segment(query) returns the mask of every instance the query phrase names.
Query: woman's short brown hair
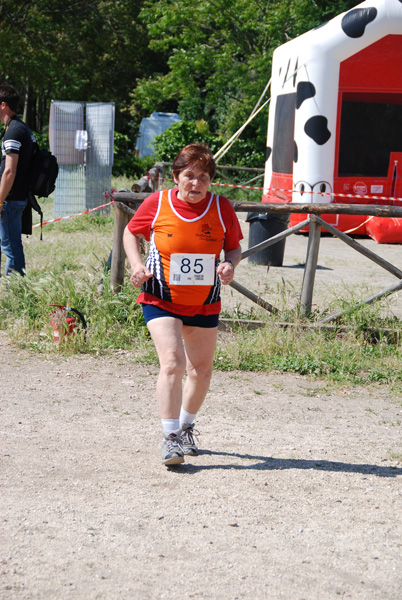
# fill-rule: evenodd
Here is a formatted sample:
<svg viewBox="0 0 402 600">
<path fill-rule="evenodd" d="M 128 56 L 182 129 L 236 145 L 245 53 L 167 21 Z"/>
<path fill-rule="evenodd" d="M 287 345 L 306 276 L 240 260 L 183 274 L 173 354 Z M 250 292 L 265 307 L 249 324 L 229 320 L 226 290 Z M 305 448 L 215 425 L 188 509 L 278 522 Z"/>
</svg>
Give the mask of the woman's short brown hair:
<svg viewBox="0 0 402 600">
<path fill-rule="evenodd" d="M 172 170 L 173 175 L 177 178 L 182 171 L 194 164 L 198 164 L 201 169 L 209 174 L 211 181 L 215 175 L 216 169 L 216 164 L 211 151 L 206 143 L 194 142 L 181 149 L 177 155 L 173 163 Z"/>
</svg>

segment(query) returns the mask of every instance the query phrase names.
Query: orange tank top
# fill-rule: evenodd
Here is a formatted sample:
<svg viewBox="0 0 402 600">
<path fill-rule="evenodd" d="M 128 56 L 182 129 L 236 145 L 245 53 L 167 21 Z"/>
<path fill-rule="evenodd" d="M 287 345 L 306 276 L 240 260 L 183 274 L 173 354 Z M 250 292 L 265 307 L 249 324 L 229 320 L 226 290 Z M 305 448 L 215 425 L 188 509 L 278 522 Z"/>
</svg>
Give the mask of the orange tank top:
<svg viewBox="0 0 402 600">
<path fill-rule="evenodd" d="M 191 219 L 184 218 L 174 208 L 171 198 L 171 190 L 166 190 L 160 193 L 157 213 L 152 224 L 150 250 L 146 265 L 154 276 L 143 287 L 143 292 L 150 294 L 164 301 L 182 305 L 199 305 L 212 304 L 220 301 L 220 281 L 216 274 L 216 268 L 223 245 L 225 229 L 219 206 L 219 197 L 212 194 L 204 213 Z"/>
</svg>

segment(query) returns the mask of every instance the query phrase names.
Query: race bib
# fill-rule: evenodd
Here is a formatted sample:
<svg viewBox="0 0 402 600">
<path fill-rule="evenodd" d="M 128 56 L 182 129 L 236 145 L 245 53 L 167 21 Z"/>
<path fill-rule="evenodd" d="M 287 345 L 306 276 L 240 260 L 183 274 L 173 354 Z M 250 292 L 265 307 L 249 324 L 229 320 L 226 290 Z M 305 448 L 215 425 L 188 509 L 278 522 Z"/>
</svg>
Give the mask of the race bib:
<svg viewBox="0 0 402 600">
<path fill-rule="evenodd" d="M 169 285 L 213 285 L 215 276 L 215 254 L 194 254 L 186 253 L 184 254 L 172 254 L 170 258 L 170 270 Z"/>
</svg>

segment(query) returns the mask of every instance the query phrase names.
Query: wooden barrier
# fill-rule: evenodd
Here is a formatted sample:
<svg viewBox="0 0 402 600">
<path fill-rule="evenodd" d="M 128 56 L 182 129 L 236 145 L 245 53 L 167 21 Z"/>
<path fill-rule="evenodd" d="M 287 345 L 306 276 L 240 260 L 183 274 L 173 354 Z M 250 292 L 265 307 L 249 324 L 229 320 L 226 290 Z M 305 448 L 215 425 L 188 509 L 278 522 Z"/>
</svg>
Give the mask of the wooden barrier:
<svg viewBox="0 0 402 600">
<path fill-rule="evenodd" d="M 136 193 L 120 192 L 115 194 L 113 207 L 114 209 L 114 220 L 113 243 L 111 257 L 111 289 L 115 292 L 120 291 L 124 281 L 124 273 L 126 256 L 123 245 L 123 234 L 126 226 L 140 204 L 149 194 L 147 193 Z M 118 201 L 115 196 L 124 196 L 124 201 Z M 127 196 L 131 197 L 128 200 Z"/>
<path fill-rule="evenodd" d="M 272 245 L 304 228 L 309 227 L 309 238 L 300 301 L 301 315 L 307 317 L 311 311 L 315 276 L 318 260 L 321 231 L 321 227 L 398 278 L 400 282 L 362 302 L 368 304 L 402 288 L 402 271 L 393 265 L 365 247 L 349 236 L 341 232 L 321 219 L 318 215 L 333 214 L 364 215 L 388 218 L 402 218 L 402 206 L 359 204 L 313 204 L 291 203 L 258 203 L 231 201 L 236 212 L 281 214 L 296 213 L 305 213 L 308 217 L 305 221 L 278 234 L 242 253 L 242 259 L 252 255 Z M 111 267 L 111 286 L 114 291 L 118 291 L 123 284 L 125 255 L 122 240 L 124 229 L 137 207 L 150 194 L 142 193 L 117 192 L 114 197 L 115 221 Z M 274 307 L 234 280 L 230 285 L 235 289 L 270 312 L 280 312 Z M 339 318 L 344 313 L 335 313 L 318 322 L 323 324 Z"/>
<path fill-rule="evenodd" d="M 402 217 L 402 206 L 386 205 L 358 204 L 340 204 L 332 203 L 314 204 L 292 203 L 267 203 L 243 202 L 233 201 L 232 204 L 236 212 L 244 212 L 269 213 L 275 214 L 302 213 L 314 215 L 336 214 L 372 216 L 383 217 Z"/>
</svg>

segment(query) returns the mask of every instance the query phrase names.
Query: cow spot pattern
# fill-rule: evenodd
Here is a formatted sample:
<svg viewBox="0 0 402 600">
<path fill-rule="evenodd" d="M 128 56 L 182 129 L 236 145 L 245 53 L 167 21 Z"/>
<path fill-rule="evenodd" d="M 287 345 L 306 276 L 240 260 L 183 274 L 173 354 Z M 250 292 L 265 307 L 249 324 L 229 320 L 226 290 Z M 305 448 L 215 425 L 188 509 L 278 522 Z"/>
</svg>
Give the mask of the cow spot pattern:
<svg viewBox="0 0 402 600">
<path fill-rule="evenodd" d="M 297 86 L 296 99 L 296 109 L 299 109 L 304 101 L 315 96 L 316 92 L 315 86 L 310 82 L 299 82 Z"/>
<path fill-rule="evenodd" d="M 377 15 L 377 9 L 373 7 L 362 9 L 353 9 L 346 14 L 343 18 L 341 24 L 342 29 L 347 36 L 351 38 L 359 38 L 363 36 L 367 25 L 373 21 L 374 21 Z"/>
<path fill-rule="evenodd" d="M 327 118 L 323 116 L 319 115 L 312 117 L 306 121 L 304 128 L 305 133 L 311 138 L 319 145 L 323 145 L 330 139 L 331 133 L 328 128 L 328 122 Z"/>
</svg>

